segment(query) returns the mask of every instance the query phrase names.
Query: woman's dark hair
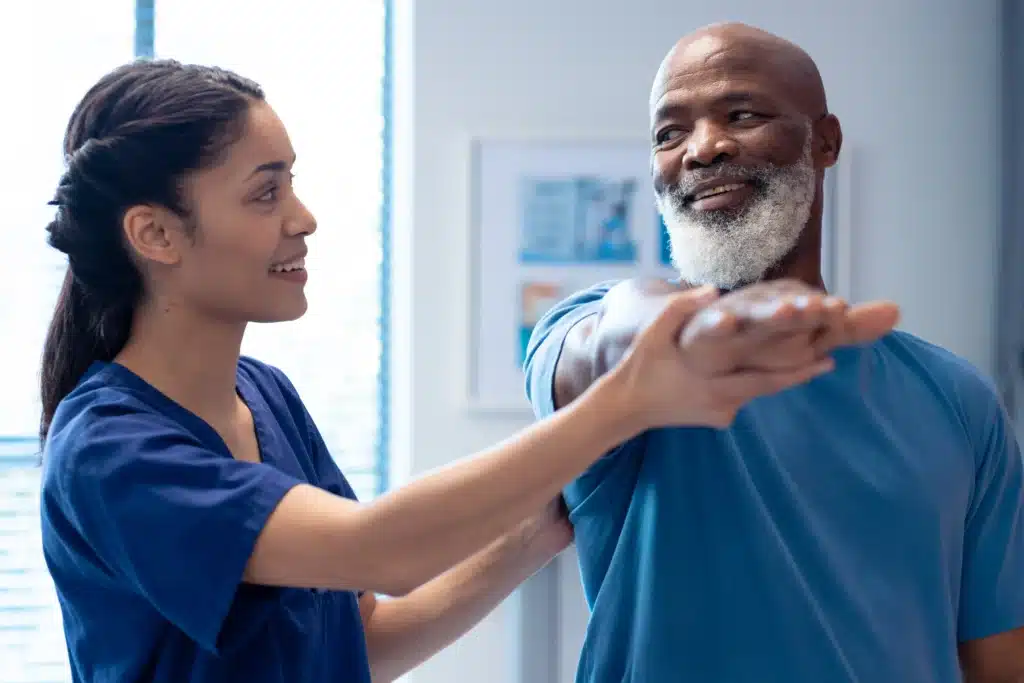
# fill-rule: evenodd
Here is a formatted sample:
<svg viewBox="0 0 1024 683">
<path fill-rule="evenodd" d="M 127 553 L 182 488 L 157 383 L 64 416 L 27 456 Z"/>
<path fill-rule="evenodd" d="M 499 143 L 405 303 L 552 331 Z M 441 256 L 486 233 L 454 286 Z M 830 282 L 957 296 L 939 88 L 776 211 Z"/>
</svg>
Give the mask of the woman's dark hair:
<svg viewBox="0 0 1024 683">
<path fill-rule="evenodd" d="M 94 361 L 110 361 L 121 351 L 129 337 L 133 314 L 143 295 L 143 280 L 125 241 L 122 224 L 127 209 L 140 204 L 160 205 L 186 218 L 188 213 L 182 194 L 182 182 L 187 173 L 211 166 L 242 133 L 250 103 L 264 99 L 259 85 L 222 69 L 161 60 L 133 62 L 106 75 L 88 91 L 71 116 L 64 139 L 66 168 L 51 204 L 57 207 L 55 218 L 47 227 L 49 245 L 68 255 L 68 268 L 44 344 L 41 373 L 42 410 L 39 439 L 44 443 L 59 402 L 71 391 Z"/>
</svg>

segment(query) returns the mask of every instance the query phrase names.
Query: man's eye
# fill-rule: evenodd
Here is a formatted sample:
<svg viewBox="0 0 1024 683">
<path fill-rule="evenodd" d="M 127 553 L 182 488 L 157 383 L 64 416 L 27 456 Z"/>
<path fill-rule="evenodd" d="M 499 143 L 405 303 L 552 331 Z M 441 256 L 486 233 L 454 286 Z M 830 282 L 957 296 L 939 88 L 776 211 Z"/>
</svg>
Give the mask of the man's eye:
<svg viewBox="0 0 1024 683">
<path fill-rule="evenodd" d="M 684 131 L 678 128 L 668 128 L 658 133 L 656 140 L 658 144 L 663 144 L 674 141 L 684 134 Z"/>
<path fill-rule="evenodd" d="M 739 111 L 731 113 L 731 117 L 733 121 L 744 121 L 756 119 L 761 118 L 761 115 L 751 111 Z"/>
</svg>

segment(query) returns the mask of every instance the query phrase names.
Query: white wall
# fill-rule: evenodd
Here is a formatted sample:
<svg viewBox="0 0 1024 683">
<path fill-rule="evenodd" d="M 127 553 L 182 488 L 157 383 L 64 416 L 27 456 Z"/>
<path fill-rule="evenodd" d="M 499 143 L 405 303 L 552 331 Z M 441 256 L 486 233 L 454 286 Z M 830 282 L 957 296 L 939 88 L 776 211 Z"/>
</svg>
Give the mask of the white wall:
<svg viewBox="0 0 1024 683">
<path fill-rule="evenodd" d="M 847 149 L 855 153 L 854 298 L 890 297 L 904 306 L 905 328 L 957 351 L 989 372 L 993 356 L 994 276 L 1000 185 L 999 33 L 997 0 L 719 0 L 714 3 L 680 0 L 523 0 L 505 3 L 457 0 L 396 0 L 396 149 L 395 328 L 395 444 L 399 477 L 418 474 L 500 440 L 525 423 L 520 420 L 472 418 L 463 411 L 468 351 L 468 136 L 476 134 L 646 135 L 649 82 L 664 52 L 681 34 L 709 22 L 735 18 L 778 33 L 805 47 L 819 63 L 832 107 L 844 124 Z M 515 611 L 506 605 L 462 642 L 415 673 L 414 683 L 512 683 L 511 658 L 515 656 Z M 582 618 L 575 570 L 564 571 L 572 612 L 563 680 L 571 680 Z"/>
</svg>

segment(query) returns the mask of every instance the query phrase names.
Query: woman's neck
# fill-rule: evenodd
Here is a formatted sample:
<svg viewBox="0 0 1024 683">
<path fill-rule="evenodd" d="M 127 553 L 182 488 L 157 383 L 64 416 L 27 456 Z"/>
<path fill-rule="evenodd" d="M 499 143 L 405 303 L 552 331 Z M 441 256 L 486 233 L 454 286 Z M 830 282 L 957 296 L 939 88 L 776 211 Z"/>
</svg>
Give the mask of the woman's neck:
<svg viewBox="0 0 1024 683">
<path fill-rule="evenodd" d="M 218 423 L 237 414 L 236 372 L 245 322 L 227 322 L 168 302 L 150 302 L 140 307 L 134 316 L 131 334 L 128 343 L 114 361 L 131 370 L 170 398 L 192 412 L 212 423 Z"/>
</svg>

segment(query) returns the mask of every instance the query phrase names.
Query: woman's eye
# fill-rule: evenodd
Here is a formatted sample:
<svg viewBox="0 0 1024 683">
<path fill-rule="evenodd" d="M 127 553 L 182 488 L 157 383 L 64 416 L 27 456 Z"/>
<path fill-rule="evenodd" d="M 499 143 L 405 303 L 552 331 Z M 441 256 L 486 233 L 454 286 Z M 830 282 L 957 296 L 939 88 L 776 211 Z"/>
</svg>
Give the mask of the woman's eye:
<svg viewBox="0 0 1024 683">
<path fill-rule="evenodd" d="M 275 187 L 270 189 L 266 192 L 258 197 L 257 198 L 257 202 L 273 202 L 277 200 L 278 188 Z"/>
</svg>

